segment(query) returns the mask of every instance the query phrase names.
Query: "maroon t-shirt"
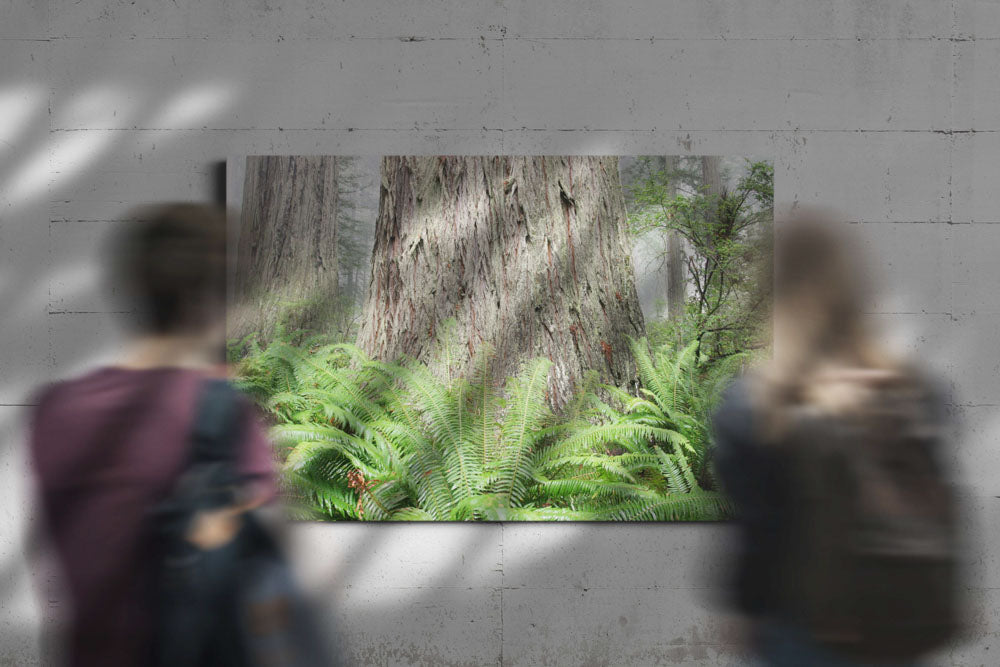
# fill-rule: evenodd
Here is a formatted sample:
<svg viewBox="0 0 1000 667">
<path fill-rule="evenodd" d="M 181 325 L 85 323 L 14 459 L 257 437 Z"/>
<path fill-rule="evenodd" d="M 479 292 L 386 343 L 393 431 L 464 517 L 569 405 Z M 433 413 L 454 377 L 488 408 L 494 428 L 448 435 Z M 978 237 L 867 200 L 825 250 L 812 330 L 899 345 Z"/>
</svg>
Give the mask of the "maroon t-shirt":
<svg viewBox="0 0 1000 667">
<path fill-rule="evenodd" d="M 189 461 L 193 421 L 201 383 L 208 375 L 197 370 L 173 368 L 141 370 L 105 367 L 80 378 L 51 385 L 40 394 L 33 421 L 31 449 L 48 536 L 61 569 L 62 588 L 70 597 L 72 629 L 68 648 L 73 665 L 144 665 L 150 639 L 148 538 L 147 516 L 151 508 L 168 494 Z M 265 431 L 248 403 L 238 458 L 240 470 L 255 480 L 256 493 L 273 496 L 273 461 Z"/>
</svg>

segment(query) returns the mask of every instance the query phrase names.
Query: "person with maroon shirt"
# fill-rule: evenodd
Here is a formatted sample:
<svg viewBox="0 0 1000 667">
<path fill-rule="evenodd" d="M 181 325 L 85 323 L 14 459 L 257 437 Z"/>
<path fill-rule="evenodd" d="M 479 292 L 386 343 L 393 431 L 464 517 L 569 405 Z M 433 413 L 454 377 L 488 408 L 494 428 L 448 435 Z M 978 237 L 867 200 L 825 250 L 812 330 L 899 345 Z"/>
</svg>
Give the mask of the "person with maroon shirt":
<svg viewBox="0 0 1000 667">
<path fill-rule="evenodd" d="M 168 495 L 191 458 L 191 431 L 203 381 L 218 376 L 224 344 L 226 252 L 224 211 L 206 206 L 181 203 L 143 212 L 118 241 L 112 262 L 116 291 L 125 291 L 141 322 L 130 351 L 116 364 L 44 388 L 38 394 L 32 422 L 30 448 L 47 539 L 60 569 L 60 588 L 68 597 L 70 624 L 64 652 L 70 665 L 145 665 L 149 663 L 154 621 L 148 584 L 151 574 L 149 512 Z M 240 496 L 240 506 L 201 513 L 192 523 L 187 539 L 203 550 L 225 545 L 238 531 L 240 513 L 274 498 L 272 451 L 263 427 L 248 400 L 243 404 L 242 433 L 237 452 L 238 468 L 248 481 Z"/>
</svg>

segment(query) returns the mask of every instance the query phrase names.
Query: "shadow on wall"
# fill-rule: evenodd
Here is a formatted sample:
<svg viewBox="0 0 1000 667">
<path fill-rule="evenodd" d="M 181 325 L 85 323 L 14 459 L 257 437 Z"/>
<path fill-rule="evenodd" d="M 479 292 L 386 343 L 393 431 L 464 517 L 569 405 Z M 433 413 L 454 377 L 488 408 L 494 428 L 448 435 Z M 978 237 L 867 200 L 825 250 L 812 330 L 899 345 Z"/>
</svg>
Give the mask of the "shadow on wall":
<svg viewBox="0 0 1000 667">
<path fill-rule="evenodd" d="M 0 299 L 4 313 L 0 336 L 4 343 L 0 389 L 0 500 L 8 510 L 0 520 L 0 529 L 5 537 L 5 551 L 0 560 L 0 634 L 3 638 L 0 661 L 29 665 L 39 661 L 38 633 L 42 617 L 49 625 L 58 615 L 59 601 L 48 599 L 39 579 L 32 582 L 27 561 L 35 527 L 26 451 L 26 426 L 33 394 L 40 384 L 94 365 L 115 353 L 118 340 L 106 333 L 116 315 L 99 296 L 100 265 L 96 250 L 108 229 L 114 228 L 133 203 L 128 193 L 72 195 L 65 192 L 85 182 L 102 160 L 137 134 L 160 146 L 171 142 L 170 131 L 201 127 L 208 119 L 235 108 L 242 97 L 237 86 L 223 81 L 204 80 L 163 94 L 150 88 L 147 95 L 127 87 L 103 83 L 83 84 L 75 91 L 66 90 L 64 106 L 50 109 L 50 92 L 38 82 L 4 77 L 0 82 L 0 235 L 3 249 L 0 265 Z M 57 335 L 52 318 L 73 317 L 73 336 Z M 185 176 L 195 183 L 208 175 L 197 171 Z M 94 222 L 103 228 L 94 239 Z M 76 212 L 70 198 L 84 210 Z M 199 184 L 194 191 L 211 191 Z"/>
<path fill-rule="evenodd" d="M 0 167 L 0 204 L 4 205 L 3 228 L 7 249 L 0 271 L 0 302 L 4 303 L 3 340 L 19 342 L 31 355 L 6 352 L 8 372 L 0 383 L 0 399 L 6 404 L 24 404 L 39 382 L 48 379 L 53 371 L 63 374 L 86 367 L 93 360 L 107 358 L 115 341 L 102 349 L 63 350 L 56 340 L 44 347 L 52 316 L 83 315 L 81 324 L 103 319 L 98 316 L 112 312 L 106 299 L 100 299 L 100 266 L 95 251 L 107 232 L 137 204 L 147 204 L 127 192 L 101 193 L 74 196 L 66 190 L 86 181 L 100 161 L 135 135 L 147 137 L 153 146 L 169 144 L 172 132 L 201 126 L 210 119 L 239 105 L 241 94 L 234 85 L 219 81 L 202 81 L 160 98 L 149 95 L 146 99 L 125 87 L 98 83 L 67 95 L 66 105 L 47 114 L 48 99 L 43 88 L 35 83 L 0 83 L 0 150 L 8 154 Z M 185 175 L 195 184 L 194 191 L 208 198 L 212 193 L 212 170 L 207 164 L 202 171 Z M 29 330 L 32 340 L 25 340 L 24 330 Z M 166 193 L 163 199 L 178 199 Z"/>
</svg>

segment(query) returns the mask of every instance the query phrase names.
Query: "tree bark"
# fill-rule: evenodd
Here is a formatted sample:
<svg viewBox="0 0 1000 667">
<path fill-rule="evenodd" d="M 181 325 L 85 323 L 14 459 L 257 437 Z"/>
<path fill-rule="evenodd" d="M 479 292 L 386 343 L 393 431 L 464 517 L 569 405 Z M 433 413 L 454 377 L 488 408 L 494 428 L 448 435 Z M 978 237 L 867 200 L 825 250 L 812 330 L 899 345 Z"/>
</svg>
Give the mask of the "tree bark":
<svg viewBox="0 0 1000 667">
<path fill-rule="evenodd" d="M 707 195 L 717 197 L 722 195 L 724 187 L 722 180 L 721 158 L 718 156 L 704 156 L 701 158 L 702 164 L 702 175 L 703 185 L 706 189 Z"/>
<path fill-rule="evenodd" d="M 441 375 L 468 374 L 478 353 L 487 346 L 496 351 L 491 373 L 496 383 L 515 373 L 523 360 L 544 355 L 553 361 L 548 400 L 555 409 L 563 406 L 586 371 L 595 369 L 606 382 L 632 389 L 637 380 L 627 338 L 643 336 L 644 324 L 636 292 L 625 223 L 625 210 L 616 157 L 503 157 L 384 157 L 380 203 L 373 254 L 371 283 L 358 341 L 373 358 L 391 360 L 406 355 L 429 363 Z M 447 362 L 435 358 L 445 321 L 454 320 L 454 331 L 447 334 L 462 346 Z"/>
<path fill-rule="evenodd" d="M 670 231 L 667 236 L 667 315 L 670 320 L 676 321 L 684 317 L 686 302 L 686 269 L 682 237 L 677 231 Z M 675 197 L 679 191 L 672 175 L 676 171 L 678 160 L 674 155 L 666 159 L 666 172 L 671 175 L 670 196 Z"/>
<path fill-rule="evenodd" d="M 236 303 L 229 318 L 229 337 L 238 339 L 256 331 L 264 343 L 270 338 L 278 319 L 286 316 L 289 327 L 323 331 L 333 322 L 339 304 L 337 251 L 338 169 L 336 157 L 304 156 L 251 156 L 247 158 L 235 284 Z"/>
<path fill-rule="evenodd" d="M 722 179 L 721 157 L 717 156 L 704 156 L 701 158 L 702 166 L 702 187 L 705 194 L 711 201 L 713 208 L 710 212 L 711 220 L 713 224 L 718 224 L 718 208 L 719 202 L 724 193 L 724 185 Z M 714 238 L 710 237 L 708 246 L 714 249 Z"/>
</svg>

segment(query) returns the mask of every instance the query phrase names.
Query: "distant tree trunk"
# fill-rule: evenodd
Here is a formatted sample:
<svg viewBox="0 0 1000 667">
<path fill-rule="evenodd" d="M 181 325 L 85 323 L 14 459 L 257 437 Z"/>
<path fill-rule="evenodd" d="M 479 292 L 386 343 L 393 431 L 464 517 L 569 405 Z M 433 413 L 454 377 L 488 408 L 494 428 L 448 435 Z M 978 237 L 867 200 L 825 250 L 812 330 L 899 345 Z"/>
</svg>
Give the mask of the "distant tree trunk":
<svg viewBox="0 0 1000 667">
<path fill-rule="evenodd" d="M 686 295 L 686 271 L 682 237 L 677 231 L 669 231 L 667 239 L 667 315 L 670 320 L 677 321 L 685 315 Z M 671 175 L 670 195 L 676 197 L 678 190 L 673 173 L 677 169 L 678 160 L 676 156 L 666 158 L 666 165 L 667 173 Z"/>
<path fill-rule="evenodd" d="M 278 318 L 286 315 L 290 327 L 322 331 L 331 325 L 338 308 L 337 222 L 338 202 L 337 158 L 312 156 L 252 156 L 247 158 L 235 284 L 236 302 L 229 319 L 229 336 L 237 339 L 257 331 L 264 341 L 270 338 Z"/>
<path fill-rule="evenodd" d="M 717 207 L 720 198 L 724 195 L 724 186 L 722 178 L 721 158 L 718 156 L 704 156 L 701 158 L 702 166 L 702 177 L 704 192 Z M 716 212 L 712 212 L 713 223 L 717 221 L 718 216 Z"/>
<path fill-rule="evenodd" d="M 711 223 L 706 239 L 706 256 L 704 260 L 704 286 L 705 293 L 701 299 L 701 310 L 703 314 L 712 309 L 707 299 L 710 293 L 709 286 L 718 284 L 721 277 L 718 270 L 718 256 L 716 251 L 719 228 L 721 222 L 719 208 L 722 198 L 725 194 L 722 178 L 721 158 L 717 156 L 702 156 L 702 170 L 703 190 L 709 201 L 708 219 Z M 717 338 L 712 339 L 716 342 L 712 345 L 717 355 Z"/>
<path fill-rule="evenodd" d="M 702 166 L 702 176 L 703 184 L 710 195 L 719 196 L 723 190 L 721 159 L 719 156 L 704 156 L 701 158 Z"/>
<path fill-rule="evenodd" d="M 672 231 L 668 234 L 667 267 L 667 291 L 668 319 L 677 320 L 684 317 L 686 301 L 686 276 L 685 257 L 682 238 L 676 231 Z"/>
<path fill-rule="evenodd" d="M 722 198 L 725 194 L 722 179 L 721 158 L 717 156 L 703 156 L 701 160 L 702 164 L 702 190 L 709 203 L 708 216 L 709 228 L 704 243 L 707 253 L 704 259 L 705 265 L 703 271 L 706 280 L 705 289 L 717 278 L 714 269 L 716 261 L 715 249 L 716 245 L 716 238 L 720 221 L 718 208 Z M 707 305 L 703 302 L 703 308 Z"/>
<path fill-rule="evenodd" d="M 644 334 L 644 324 L 634 283 L 617 158 L 599 157 L 386 157 L 382 163 L 382 185 L 373 256 L 371 282 L 358 342 L 374 358 L 389 360 L 405 355 L 427 361 L 441 374 L 464 374 L 484 344 L 495 349 L 494 381 L 514 374 L 523 360 L 543 355 L 555 362 L 549 385 L 549 401 L 556 409 L 564 405 L 586 370 L 595 369 L 606 382 L 631 388 L 637 380 L 627 340 Z M 463 346 L 449 364 L 433 359 L 443 323 L 453 317 L 456 328 L 449 334 Z"/>
</svg>

